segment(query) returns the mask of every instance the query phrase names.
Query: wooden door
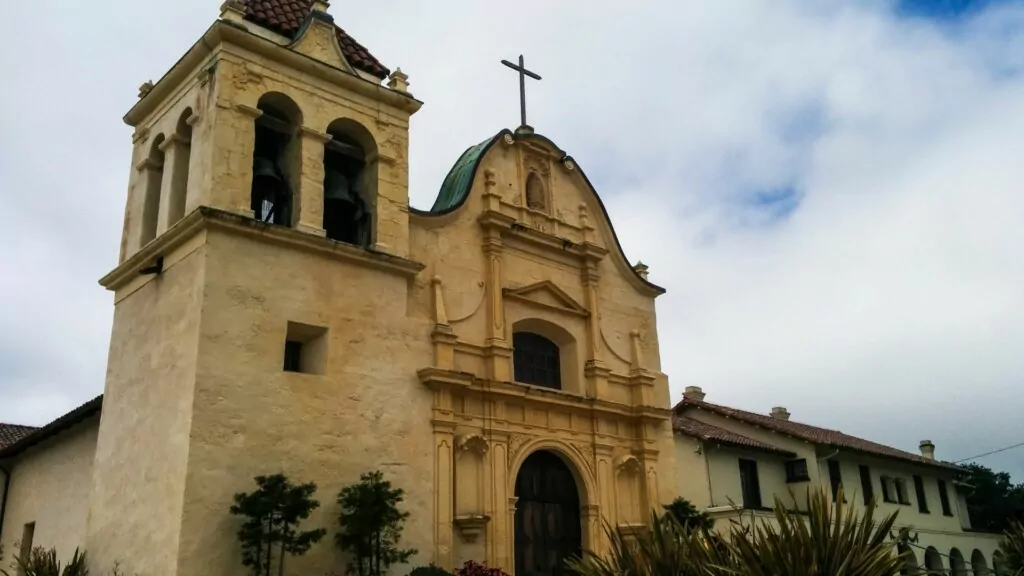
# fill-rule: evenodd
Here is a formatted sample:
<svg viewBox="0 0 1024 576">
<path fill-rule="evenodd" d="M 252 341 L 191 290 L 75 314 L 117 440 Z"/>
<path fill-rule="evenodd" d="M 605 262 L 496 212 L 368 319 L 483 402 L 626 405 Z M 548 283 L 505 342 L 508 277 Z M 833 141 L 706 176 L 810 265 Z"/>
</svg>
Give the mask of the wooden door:
<svg viewBox="0 0 1024 576">
<path fill-rule="evenodd" d="M 579 556 L 581 552 L 581 531 L 580 504 L 575 479 L 566 464 L 555 454 L 545 451 L 538 451 L 527 458 L 523 464 L 516 479 L 515 494 L 517 498 L 515 517 L 515 576 L 548 576 L 566 574 L 565 559 Z"/>
</svg>

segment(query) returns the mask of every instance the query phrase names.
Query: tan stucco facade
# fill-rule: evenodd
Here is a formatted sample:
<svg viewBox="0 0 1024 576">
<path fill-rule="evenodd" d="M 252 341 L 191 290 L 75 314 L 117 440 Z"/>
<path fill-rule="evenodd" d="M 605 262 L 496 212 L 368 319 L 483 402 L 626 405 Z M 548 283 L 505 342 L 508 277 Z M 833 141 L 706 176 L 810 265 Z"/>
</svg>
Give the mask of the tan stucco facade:
<svg viewBox="0 0 1024 576">
<path fill-rule="evenodd" d="M 98 417 L 94 417 L 57 436 L 32 447 L 11 461 L 2 463 L 11 473 L 0 540 L 4 558 L 0 568 L 8 568 L 15 555 L 20 552 L 27 526 L 31 524 L 31 545 L 57 548 L 61 562 L 66 562 L 73 554 L 76 548 L 83 549 L 88 513 L 88 503 L 92 487 L 91 480 L 92 465 L 97 443 Z"/>
<path fill-rule="evenodd" d="M 56 545 L 62 554 L 83 544 L 98 571 L 119 563 L 126 573 L 244 575 L 236 534 L 240 520 L 228 514 L 234 493 L 252 489 L 255 475 L 283 472 L 296 481 L 317 483 L 320 506 L 306 524 L 335 530 L 338 490 L 374 469 L 406 491 L 404 544 L 419 550 L 411 565 L 434 562 L 449 568 L 472 558 L 513 572 L 516 474 L 529 454 L 550 450 L 569 467 L 578 492 L 582 545 L 598 552 L 603 546 L 602 522 L 635 527 L 673 496 L 676 484 L 667 377 L 660 371 L 654 300 L 662 292 L 624 258 L 599 199 L 574 159 L 532 130 L 499 133 L 477 161 L 458 206 L 441 214 L 415 211 L 408 207 L 408 119 L 420 107 L 397 72 L 386 87 L 347 67 L 332 29 L 316 19 L 291 46 L 239 19 L 227 3 L 224 15 L 125 117 L 135 133 L 119 265 L 100 282 L 114 293 L 114 318 L 101 423 L 90 428 L 91 445 L 42 452 L 76 470 L 75 521 L 56 529 L 25 490 L 52 483 L 25 480 L 35 465 L 17 465 L 6 524 L 17 527 L 38 515 L 37 544 Z M 371 243 L 363 248 L 324 238 L 324 145 L 336 138 L 339 126 L 366 151 L 365 189 L 372 212 Z M 270 98 L 292 121 L 285 174 L 294 196 L 290 221 L 275 226 L 257 222 L 250 206 L 256 122 Z M 538 334 L 557 345 L 561 359 L 560 390 L 515 382 L 512 340 L 518 330 Z M 291 563 L 296 574 L 341 571 L 345 562 L 328 538 Z M 282 371 L 286 343 L 294 332 L 316 336 L 315 370 Z"/>
</svg>

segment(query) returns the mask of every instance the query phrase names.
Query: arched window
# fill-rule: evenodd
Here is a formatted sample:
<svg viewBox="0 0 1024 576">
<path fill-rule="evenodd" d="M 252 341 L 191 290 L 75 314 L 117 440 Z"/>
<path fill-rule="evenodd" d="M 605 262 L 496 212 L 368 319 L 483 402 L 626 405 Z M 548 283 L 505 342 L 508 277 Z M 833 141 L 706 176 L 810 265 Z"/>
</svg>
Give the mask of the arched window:
<svg viewBox="0 0 1024 576">
<path fill-rule="evenodd" d="M 324 157 L 324 170 L 323 225 L 327 238 L 347 243 L 367 247 L 372 243 L 373 214 L 376 196 L 376 146 L 372 135 L 361 125 L 349 119 L 339 119 L 331 123 L 327 130 L 332 139 L 325 144 Z"/>
<path fill-rule="evenodd" d="M 173 145 L 170 187 L 167 208 L 168 212 L 166 221 L 168 227 L 174 224 L 184 216 L 186 201 L 188 180 L 189 176 L 192 127 L 188 123 L 188 119 L 192 116 L 193 112 L 191 108 L 186 108 L 181 114 L 177 123 Z"/>
<path fill-rule="evenodd" d="M 301 112 L 292 100 L 280 93 L 268 93 L 261 97 L 257 106 L 263 113 L 255 122 L 255 135 L 251 197 L 251 207 L 255 218 L 261 221 L 284 225 L 291 225 L 291 196 L 300 175 L 301 163 L 293 140 L 298 128 L 302 124 Z"/>
<path fill-rule="evenodd" d="M 917 575 L 921 573 L 920 567 L 915 553 L 906 543 L 899 543 L 896 548 L 900 554 L 906 554 L 903 568 L 901 568 L 900 573 L 902 575 Z"/>
<path fill-rule="evenodd" d="M 925 567 L 929 573 L 942 574 L 944 569 L 940 553 L 933 547 L 928 547 L 925 554 Z"/>
<path fill-rule="evenodd" d="M 513 349 L 514 377 L 517 382 L 557 389 L 562 387 L 561 376 L 560 353 L 558 345 L 541 335 L 530 332 L 521 331 L 513 333 Z"/>
<path fill-rule="evenodd" d="M 157 229 L 160 205 L 161 189 L 163 177 L 164 153 L 162 149 L 165 138 L 163 134 L 159 134 L 154 138 L 146 165 L 146 174 L 139 247 L 144 246 L 155 238 Z"/>
<path fill-rule="evenodd" d="M 543 182 L 536 172 L 530 172 L 526 181 L 526 199 L 527 207 L 531 209 L 543 211 L 547 211 L 547 198 Z"/>
<path fill-rule="evenodd" d="M 972 554 L 971 560 L 972 568 L 974 576 L 988 576 L 990 572 L 983 553 L 979 550 L 975 549 Z"/>
<path fill-rule="evenodd" d="M 1008 568 L 1000 552 L 997 551 L 993 556 L 992 562 L 993 564 L 993 571 L 996 576 L 1008 576 L 1010 573 Z"/>
<path fill-rule="evenodd" d="M 966 563 L 961 552 L 956 548 L 952 548 L 949 554 L 950 572 L 953 576 L 967 576 L 968 572 Z"/>
</svg>

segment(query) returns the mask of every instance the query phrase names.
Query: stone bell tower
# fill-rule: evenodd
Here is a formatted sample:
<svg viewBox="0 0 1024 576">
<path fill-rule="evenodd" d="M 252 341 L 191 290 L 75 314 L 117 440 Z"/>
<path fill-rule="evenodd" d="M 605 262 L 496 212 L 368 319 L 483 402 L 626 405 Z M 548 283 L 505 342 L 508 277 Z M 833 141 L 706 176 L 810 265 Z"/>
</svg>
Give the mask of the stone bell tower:
<svg viewBox="0 0 1024 576">
<path fill-rule="evenodd" d="M 422 105 L 410 95 L 405 74 L 389 70 L 335 22 L 324 0 L 226 0 L 219 18 L 155 84 L 147 81 L 124 121 L 133 127 L 133 152 L 118 265 L 100 283 L 114 293 L 115 307 L 86 545 L 95 567 L 106 570 L 117 560 L 127 574 L 241 574 L 232 520 L 226 512 L 234 492 L 251 489 L 254 475 L 284 471 L 335 489 L 334 477 L 323 471 L 344 469 L 346 425 L 353 417 L 334 387 L 347 381 L 342 345 L 361 321 L 391 335 L 406 330 L 386 310 L 403 304 L 410 279 L 423 267 L 409 259 L 408 120 Z M 375 385 L 394 376 L 361 369 L 359 381 Z M 312 554 L 307 569 L 331 568 L 329 560 Z"/>
</svg>

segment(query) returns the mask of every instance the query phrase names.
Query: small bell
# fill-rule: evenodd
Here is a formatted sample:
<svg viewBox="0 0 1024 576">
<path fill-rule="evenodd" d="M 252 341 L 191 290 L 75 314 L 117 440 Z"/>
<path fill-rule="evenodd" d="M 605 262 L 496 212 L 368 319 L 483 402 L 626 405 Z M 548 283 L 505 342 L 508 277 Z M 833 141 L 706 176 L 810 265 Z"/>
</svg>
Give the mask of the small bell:
<svg viewBox="0 0 1024 576">
<path fill-rule="evenodd" d="M 353 205 L 357 204 L 355 192 L 353 189 L 352 182 L 342 173 L 334 170 L 328 169 L 325 176 L 324 191 L 324 197 L 326 201 L 331 202 L 335 201 Z"/>
<path fill-rule="evenodd" d="M 274 212 L 280 212 L 274 209 L 284 198 L 284 183 L 283 178 L 275 162 L 268 158 L 256 156 L 253 163 L 252 208 L 261 221 L 278 221 L 282 215 Z"/>
</svg>

